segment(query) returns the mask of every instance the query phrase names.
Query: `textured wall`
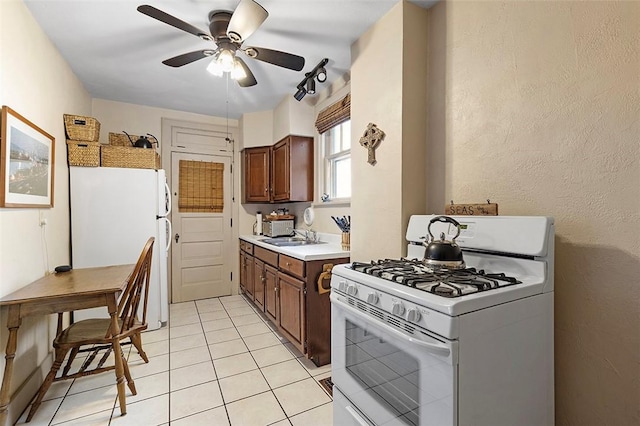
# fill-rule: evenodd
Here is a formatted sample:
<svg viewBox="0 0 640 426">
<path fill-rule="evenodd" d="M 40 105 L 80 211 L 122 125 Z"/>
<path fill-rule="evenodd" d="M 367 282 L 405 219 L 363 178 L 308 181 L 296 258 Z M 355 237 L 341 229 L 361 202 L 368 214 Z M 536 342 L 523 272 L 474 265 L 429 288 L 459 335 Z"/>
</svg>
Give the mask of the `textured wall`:
<svg viewBox="0 0 640 426">
<path fill-rule="evenodd" d="M 352 65 L 351 69 L 352 187 L 351 209 L 352 213 L 351 260 L 365 261 L 389 257 L 398 257 L 406 253 L 405 235 L 408 215 L 412 213 L 424 213 L 425 186 L 424 171 L 424 150 L 426 106 L 426 87 L 424 78 L 426 70 L 428 16 L 426 11 L 408 2 L 400 2 L 361 36 L 351 47 Z M 358 143 L 369 122 L 375 124 L 387 135 L 375 151 L 377 163 L 373 166 L 367 163 L 367 150 Z"/>
<path fill-rule="evenodd" d="M 429 210 L 441 212 L 444 202 L 481 202 L 488 198 L 500 204 L 501 215 L 550 215 L 556 218 L 555 366 L 556 414 L 557 425 L 628 425 L 640 423 L 640 236 L 640 77 L 640 2 L 466 2 L 456 1 L 437 4 L 431 11 L 429 90 Z"/>
<path fill-rule="evenodd" d="M 0 297 L 28 284 L 59 265 L 69 263 L 69 236 L 68 175 L 63 113 L 90 115 L 91 109 L 90 96 L 54 46 L 39 27 L 22 1 L 0 1 L 0 105 L 7 105 L 53 136 L 55 140 L 54 207 L 41 209 L 31 208 L 12 208 L 0 209 Z M 16 418 L 36 391 L 44 372 L 36 370 L 50 360 L 51 329 L 47 317 L 26 318 L 20 329 L 18 348 L 11 389 L 12 401 L 9 410 L 10 419 Z M 6 310 L 3 308 L 0 323 L 0 371 L 4 371 L 4 350 L 7 341 Z M 46 227 L 39 227 L 39 218 L 41 214 L 48 220 Z"/>
</svg>

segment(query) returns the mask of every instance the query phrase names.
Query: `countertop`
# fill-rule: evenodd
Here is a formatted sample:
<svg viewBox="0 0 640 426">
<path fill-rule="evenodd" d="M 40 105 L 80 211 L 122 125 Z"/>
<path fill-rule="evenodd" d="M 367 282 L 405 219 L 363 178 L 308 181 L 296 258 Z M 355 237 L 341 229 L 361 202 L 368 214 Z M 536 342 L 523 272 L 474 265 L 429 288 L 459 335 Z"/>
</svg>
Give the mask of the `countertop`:
<svg viewBox="0 0 640 426">
<path fill-rule="evenodd" d="M 342 250 L 341 235 L 318 233 L 320 241 L 326 241 L 326 244 L 318 244 L 298 246 L 280 247 L 263 242 L 262 240 L 270 238 L 262 235 L 241 235 L 239 238 L 245 241 L 272 251 L 305 261 L 322 260 L 349 257 L 351 252 Z"/>
</svg>

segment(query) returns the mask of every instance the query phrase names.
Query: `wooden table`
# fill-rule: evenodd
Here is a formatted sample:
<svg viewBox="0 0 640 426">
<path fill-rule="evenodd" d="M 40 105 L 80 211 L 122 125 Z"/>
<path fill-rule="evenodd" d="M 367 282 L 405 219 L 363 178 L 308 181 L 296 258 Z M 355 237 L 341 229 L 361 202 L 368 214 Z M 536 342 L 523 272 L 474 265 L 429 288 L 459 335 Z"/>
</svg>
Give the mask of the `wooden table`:
<svg viewBox="0 0 640 426">
<path fill-rule="evenodd" d="M 63 273 L 48 275 L 0 299 L 0 306 L 8 306 L 8 317 L 7 324 L 9 335 L 6 350 L 6 361 L 0 396 L 0 426 L 9 424 L 7 420 L 12 371 L 17 344 L 17 333 L 23 318 L 28 316 L 58 313 L 103 306 L 107 307 L 112 320 L 113 333 L 118 334 L 117 306 L 119 294 L 125 287 L 135 264 L 78 269 Z M 113 346 L 116 376 L 121 414 L 126 414 L 124 380 L 124 372 L 119 342 L 114 338 Z"/>
</svg>

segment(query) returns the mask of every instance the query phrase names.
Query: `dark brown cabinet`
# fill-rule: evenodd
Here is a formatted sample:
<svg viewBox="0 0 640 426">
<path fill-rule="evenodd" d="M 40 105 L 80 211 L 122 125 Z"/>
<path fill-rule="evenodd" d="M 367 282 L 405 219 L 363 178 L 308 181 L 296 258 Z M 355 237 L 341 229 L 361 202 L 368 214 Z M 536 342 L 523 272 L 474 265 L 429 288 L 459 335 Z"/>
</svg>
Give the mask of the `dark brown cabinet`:
<svg viewBox="0 0 640 426">
<path fill-rule="evenodd" d="M 260 147 L 256 148 L 248 148 L 244 150 L 244 181 L 243 202 L 269 202 L 271 199 L 270 191 L 271 161 L 271 147 Z"/>
<path fill-rule="evenodd" d="M 254 302 L 260 309 L 260 310 L 264 311 L 265 295 L 265 286 L 266 276 L 265 271 L 264 262 L 258 259 L 254 259 L 254 272 L 253 276 L 254 280 Z"/>
<path fill-rule="evenodd" d="M 277 281 L 277 270 L 273 267 L 269 265 L 265 265 L 265 298 L 264 313 L 276 324 L 278 323 L 280 312 Z"/>
<path fill-rule="evenodd" d="M 305 328 L 306 324 L 305 305 L 305 299 L 306 287 L 304 282 L 281 272 L 277 272 L 277 286 L 279 294 L 279 298 L 280 312 L 278 326 L 281 331 L 301 353 L 306 353 L 305 342 Z"/>
<path fill-rule="evenodd" d="M 331 338 L 331 320 L 329 294 L 329 279 L 318 280 L 323 271 L 332 265 L 350 262 L 348 258 L 308 261 L 307 262 L 287 256 L 241 240 L 240 246 L 246 257 L 250 251 L 253 255 L 252 261 L 246 260 L 252 266 L 253 288 L 253 298 L 247 291 L 248 285 L 242 286 L 242 267 L 241 271 L 241 287 L 247 296 L 266 316 L 278 329 L 280 333 L 318 366 L 324 365 L 331 362 L 330 342 Z"/>
<path fill-rule="evenodd" d="M 243 190 L 243 202 L 280 202 L 313 201 L 314 158 L 313 141 L 312 137 L 289 135 L 270 147 L 246 148 L 243 152 L 244 157 Z"/>
<path fill-rule="evenodd" d="M 253 251 L 253 245 L 242 241 L 240 247 L 240 283 L 241 291 L 244 292 L 252 301 L 254 298 L 254 259 L 252 255 Z"/>
</svg>

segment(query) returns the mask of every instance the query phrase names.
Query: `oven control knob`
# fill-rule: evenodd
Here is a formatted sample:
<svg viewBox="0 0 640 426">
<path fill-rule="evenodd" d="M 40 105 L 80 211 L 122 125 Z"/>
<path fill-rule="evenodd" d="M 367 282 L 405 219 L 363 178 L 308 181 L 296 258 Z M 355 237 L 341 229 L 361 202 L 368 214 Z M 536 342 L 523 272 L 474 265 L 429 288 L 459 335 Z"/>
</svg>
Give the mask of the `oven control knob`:
<svg viewBox="0 0 640 426">
<path fill-rule="evenodd" d="M 392 308 L 392 314 L 400 316 L 404 315 L 405 309 L 404 305 L 400 302 L 394 302 Z"/>
<path fill-rule="evenodd" d="M 421 316 L 420 312 L 417 309 L 413 308 L 411 309 L 409 309 L 407 315 L 407 320 L 411 322 L 418 323 L 421 317 Z"/>
<path fill-rule="evenodd" d="M 342 292 L 346 292 L 347 284 L 347 282 L 343 280 L 338 283 L 338 290 Z"/>
<path fill-rule="evenodd" d="M 351 296 L 355 296 L 357 293 L 357 288 L 355 284 L 353 285 L 349 285 L 347 288 L 346 293 Z"/>
<path fill-rule="evenodd" d="M 367 295 L 367 302 L 374 305 L 378 303 L 379 299 L 378 295 L 376 293 L 372 292 Z"/>
</svg>

